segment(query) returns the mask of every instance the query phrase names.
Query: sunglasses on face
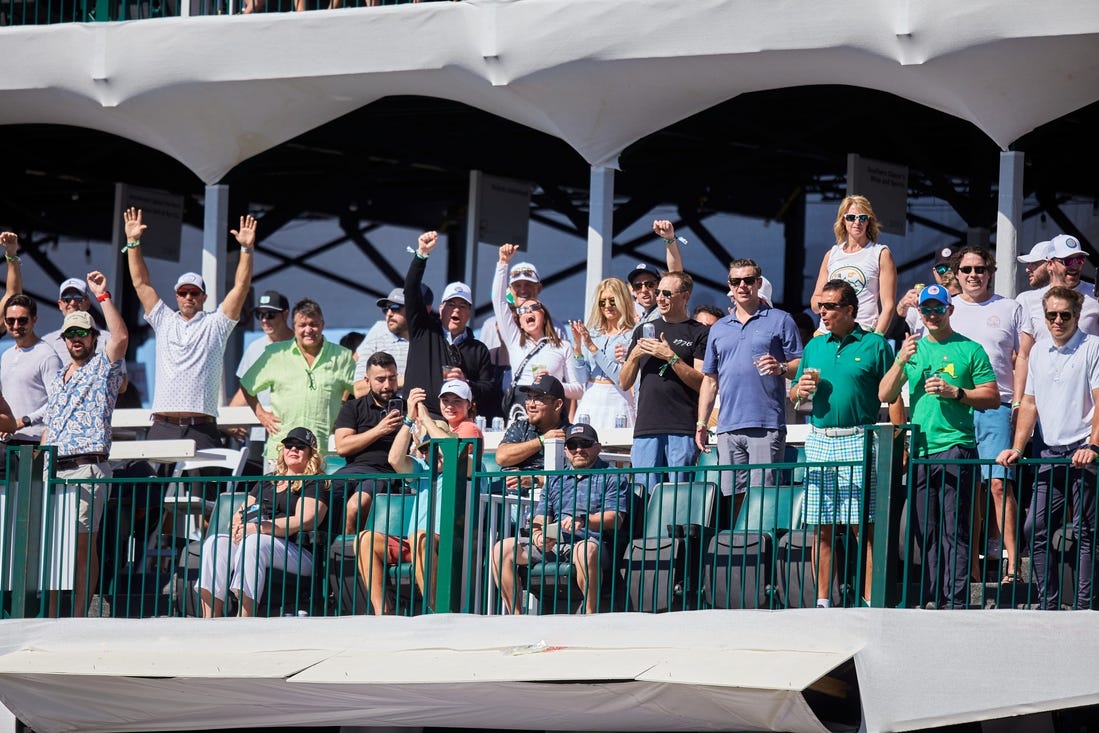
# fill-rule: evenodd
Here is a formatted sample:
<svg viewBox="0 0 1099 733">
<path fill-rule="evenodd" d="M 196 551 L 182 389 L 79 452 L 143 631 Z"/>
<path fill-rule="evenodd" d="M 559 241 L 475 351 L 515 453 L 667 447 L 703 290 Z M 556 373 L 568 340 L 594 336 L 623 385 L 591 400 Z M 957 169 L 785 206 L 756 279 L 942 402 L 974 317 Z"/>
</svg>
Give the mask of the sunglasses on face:
<svg viewBox="0 0 1099 733">
<path fill-rule="evenodd" d="M 524 305 L 516 308 L 516 315 L 522 315 L 532 312 L 537 312 L 543 310 L 543 306 L 539 303 L 531 303 L 533 304 Z"/>
<path fill-rule="evenodd" d="M 180 290 L 176 291 L 177 297 L 182 299 L 186 298 L 190 298 L 197 299 L 202 295 L 202 291 L 195 289 L 185 290 Z"/>
<path fill-rule="evenodd" d="M 263 321 L 276 319 L 282 313 L 280 312 L 264 310 L 260 310 L 255 312 L 255 317 L 257 321 Z"/>
<path fill-rule="evenodd" d="M 951 265 L 943 263 L 945 264 L 939 264 L 934 267 L 934 272 L 940 276 L 944 275 L 951 270 Z"/>
<path fill-rule="evenodd" d="M 757 282 L 759 278 L 755 276 L 748 276 L 750 277 L 736 278 L 730 277 L 727 282 L 730 287 L 739 287 L 742 283 L 749 286 L 753 285 Z"/>
<path fill-rule="evenodd" d="M 655 290 L 658 284 L 656 281 L 645 280 L 645 281 L 634 282 L 631 285 L 632 290 L 636 292 L 640 291 L 644 289 Z"/>
<path fill-rule="evenodd" d="M 573 451 L 592 448 L 595 444 L 593 441 L 587 440 L 578 440 L 566 442 L 565 446 L 566 450 Z"/>
<path fill-rule="evenodd" d="M 930 305 L 920 306 L 919 311 L 924 315 L 941 315 L 945 314 L 947 310 L 947 306 L 943 304 L 938 304 L 934 305 Z"/>
<path fill-rule="evenodd" d="M 978 275 L 982 275 L 988 272 L 988 266 L 962 266 L 958 268 L 959 272 L 967 275 L 973 273 Z"/>
<path fill-rule="evenodd" d="M 66 303 L 76 303 L 84 301 L 86 298 L 82 295 L 73 294 L 71 295 L 67 295 L 61 296 L 60 300 Z"/>
<path fill-rule="evenodd" d="M 79 338 L 85 338 L 91 334 L 91 330 L 80 328 L 73 328 L 66 331 L 62 334 L 62 337 L 67 340 L 71 340 Z"/>
<path fill-rule="evenodd" d="M 305 451 L 310 447 L 305 444 L 298 442 L 289 442 L 283 444 L 285 450 L 301 451 Z"/>
<path fill-rule="evenodd" d="M 550 395 L 543 393 L 527 393 L 526 400 L 528 402 L 538 402 L 544 404 L 548 404 L 553 399 Z"/>
<path fill-rule="evenodd" d="M 1046 320 L 1051 323 L 1058 321 L 1068 322 L 1074 319 L 1074 314 L 1070 311 L 1046 311 L 1044 315 Z"/>
<path fill-rule="evenodd" d="M 24 316 L 22 317 L 6 317 L 5 320 L 6 323 L 9 327 L 17 325 L 21 326 L 26 325 L 29 321 L 29 317 Z"/>
<path fill-rule="evenodd" d="M 612 297 L 613 298 L 601 299 L 598 300 L 598 305 L 600 308 L 607 307 L 617 307 L 616 299 Z"/>
<path fill-rule="evenodd" d="M 686 291 L 681 290 L 679 291 L 661 290 L 657 290 L 656 293 L 658 297 L 662 297 L 666 299 L 671 299 L 675 295 Z"/>
<path fill-rule="evenodd" d="M 390 303 L 383 307 L 382 311 L 397 312 L 403 310 L 404 306 L 400 304 L 394 303 Z"/>
<path fill-rule="evenodd" d="M 847 214 L 843 217 L 846 222 L 853 222 L 857 221 L 863 223 L 867 222 L 870 216 L 866 214 Z"/>
<path fill-rule="evenodd" d="M 1074 256 L 1066 258 L 1053 258 L 1066 267 L 1071 268 L 1075 268 L 1082 267 L 1086 260 L 1085 256 Z"/>
<path fill-rule="evenodd" d="M 842 307 L 842 303 L 832 302 L 820 302 L 819 307 L 820 311 L 835 311 Z"/>
</svg>

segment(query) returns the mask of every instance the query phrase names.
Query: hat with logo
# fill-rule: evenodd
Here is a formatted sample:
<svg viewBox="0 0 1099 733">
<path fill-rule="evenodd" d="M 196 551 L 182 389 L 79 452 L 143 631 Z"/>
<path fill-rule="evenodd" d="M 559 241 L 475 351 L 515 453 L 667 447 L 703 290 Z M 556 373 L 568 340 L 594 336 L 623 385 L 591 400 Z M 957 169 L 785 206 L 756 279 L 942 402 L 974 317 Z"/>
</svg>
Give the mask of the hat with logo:
<svg viewBox="0 0 1099 733">
<path fill-rule="evenodd" d="M 596 430 L 590 424 L 582 423 L 577 423 L 568 427 L 565 432 L 565 436 L 566 443 L 573 438 L 577 438 L 599 442 L 599 439 Z"/>
<path fill-rule="evenodd" d="M 950 265 L 954 252 L 950 247 L 944 247 L 936 253 L 934 264 L 934 267 L 945 264 Z"/>
<path fill-rule="evenodd" d="M 472 393 L 468 384 L 464 381 L 456 379 L 452 379 L 444 382 L 438 396 L 441 398 L 444 394 L 454 394 L 468 401 L 472 401 Z"/>
<path fill-rule="evenodd" d="M 66 315 L 62 326 L 61 333 L 63 334 L 70 328 L 80 328 L 94 331 L 99 333 L 90 314 L 84 311 L 75 311 Z"/>
<path fill-rule="evenodd" d="M 473 304 L 471 290 L 467 284 L 460 282 L 452 282 L 445 287 L 440 303 L 443 303 L 454 298 L 459 298 L 465 301 L 471 305 Z"/>
<path fill-rule="evenodd" d="M 1017 260 L 1022 263 L 1032 263 L 1046 261 L 1050 257 L 1049 252 L 1052 245 L 1050 241 L 1042 241 L 1035 244 L 1032 248 L 1029 253 L 1017 256 Z"/>
<path fill-rule="evenodd" d="M 541 279 L 537 269 L 533 264 L 526 262 L 521 262 L 511 266 L 509 277 L 509 284 L 521 281 L 531 282 L 541 284 Z"/>
<path fill-rule="evenodd" d="M 1051 239 L 1049 243 L 1050 247 L 1047 253 L 1047 259 L 1060 258 L 1065 258 L 1083 255 L 1079 238 L 1070 235 L 1060 234 Z"/>
<path fill-rule="evenodd" d="M 951 298 L 945 287 L 935 284 L 925 286 L 919 296 L 919 306 L 931 301 L 938 302 L 945 305 L 951 305 Z"/>
<path fill-rule="evenodd" d="M 256 306 L 256 310 L 263 310 L 281 312 L 289 309 L 289 304 L 286 296 L 277 291 L 270 290 L 261 295 Z"/>
<path fill-rule="evenodd" d="M 281 443 L 285 445 L 291 442 L 301 442 L 316 451 L 318 444 L 317 438 L 314 433 L 308 429 L 303 427 L 295 427 L 289 431 L 287 435 L 282 439 Z"/>
<path fill-rule="evenodd" d="M 529 385 L 519 386 L 518 390 L 525 393 L 546 394 L 561 400 L 565 398 L 563 386 L 557 378 L 551 375 L 545 374 L 541 374 Z"/>
<path fill-rule="evenodd" d="M 204 282 L 202 278 L 199 274 L 192 272 L 186 272 L 180 276 L 175 285 L 175 290 L 178 290 L 185 285 L 190 285 L 199 289 L 204 293 L 206 292 Z"/>
<path fill-rule="evenodd" d="M 627 281 L 632 285 L 634 278 L 641 274 L 649 274 L 659 280 L 660 278 L 660 272 L 654 267 L 646 263 L 640 263 L 627 275 Z"/>
<path fill-rule="evenodd" d="M 70 278 L 61 283 L 59 290 L 59 298 L 64 296 L 67 290 L 77 290 L 82 296 L 87 297 L 87 287 L 85 281 L 78 278 Z"/>
</svg>

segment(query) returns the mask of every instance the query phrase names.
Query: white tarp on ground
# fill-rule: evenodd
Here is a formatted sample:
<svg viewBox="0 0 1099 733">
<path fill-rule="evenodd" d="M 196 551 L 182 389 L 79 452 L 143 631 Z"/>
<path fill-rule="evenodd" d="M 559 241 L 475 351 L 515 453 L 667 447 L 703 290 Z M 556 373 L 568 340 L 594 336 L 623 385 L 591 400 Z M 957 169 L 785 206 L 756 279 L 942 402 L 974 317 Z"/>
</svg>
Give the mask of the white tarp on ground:
<svg viewBox="0 0 1099 733">
<path fill-rule="evenodd" d="M 317 12 L 0 28 L 0 123 L 58 123 L 98 129 L 138 141 L 176 158 L 210 184 L 240 162 L 348 112 L 389 95 L 424 95 L 460 101 L 563 139 L 592 164 L 612 162 L 627 145 L 670 124 L 745 92 L 820 84 L 846 84 L 886 91 L 970 121 L 1003 148 L 1030 130 L 1099 99 L 1099 17 L 1094 0 L 920 0 L 873 0 L 761 2 L 754 0 L 468 0 L 458 3 L 437 3 Z"/>
<path fill-rule="evenodd" d="M 848 659 L 855 658 L 867 731 L 903 730 L 1099 703 L 1099 678 L 1092 670 L 1099 651 L 1095 613 L 811 610 L 778 612 L 714 611 L 665 614 L 608 614 L 599 616 L 502 618 L 444 615 L 402 619 L 364 617 L 201 621 L 196 619 L 0 621 L 0 700 L 37 731 L 163 730 L 204 727 L 316 725 L 459 726 L 559 730 L 745 730 L 825 731 L 799 692 Z"/>
</svg>

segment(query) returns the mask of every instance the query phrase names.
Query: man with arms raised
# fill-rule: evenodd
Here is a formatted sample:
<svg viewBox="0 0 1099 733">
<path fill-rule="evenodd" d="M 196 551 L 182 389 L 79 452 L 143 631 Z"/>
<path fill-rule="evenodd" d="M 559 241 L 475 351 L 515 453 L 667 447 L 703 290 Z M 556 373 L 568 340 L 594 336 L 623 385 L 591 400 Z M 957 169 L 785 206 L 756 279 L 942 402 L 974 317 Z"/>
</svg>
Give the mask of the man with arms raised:
<svg viewBox="0 0 1099 733">
<path fill-rule="evenodd" d="M 111 420 L 123 378 L 122 366 L 128 343 L 128 330 L 108 291 L 106 278 L 98 271 L 86 275 L 90 290 L 100 303 L 111 335 L 103 350 L 97 347 L 100 335 L 87 311 L 75 310 L 66 315 L 61 331 L 70 357 L 70 363 L 56 373 L 46 408 L 44 433 L 41 438 L 41 444 L 57 446 L 56 475 L 62 479 L 108 479 L 113 476 L 108 458 L 112 444 Z M 107 502 L 109 486 L 100 484 L 79 484 L 78 493 L 76 559 L 75 563 L 73 616 L 84 616 L 91 596 L 96 590 L 100 565 L 96 547 L 98 527 Z M 50 616 L 57 616 L 57 591 L 51 591 Z"/>
<path fill-rule="evenodd" d="M 215 312 L 209 314 L 203 310 L 206 300 L 205 284 L 198 274 L 191 272 L 182 274 L 176 282 L 175 293 L 178 312 L 169 308 L 151 285 L 148 270 L 140 246 L 142 236 L 146 230 L 140 209 L 130 208 L 124 214 L 127 259 L 134 288 L 145 312 L 145 318 L 156 334 L 156 386 L 152 404 L 153 424 L 146 436 L 150 439 L 195 439 L 196 449 L 216 447 L 221 443 L 216 421 L 224 368 L 224 350 L 230 334 L 240 316 L 250 286 L 253 270 L 256 221 L 251 215 L 241 216 L 238 230 L 231 231 L 240 246 L 239 259 L 233 287 Z"/>
<path fill-rule="evenodd" d="M 1071 459 L 1071 465 L 1043 465 L 1039 468 L 1029 510 L 1033 530 L 1032 559 L 1037 581 L 1039 606 L 1044 609 L 1056 609 L 1069 599 L 1060 599 L 1060 576 L 1058 562 L 1052 561 L 1050 544 L 1054 530 L 1063 525 L 1066 494 L 1071 492 L 1074 526 L 1077 537 L 1077 554 L 1065 560 L 1076 564 L 1077 578 L 1075 609 L 1085 610 L 1091 608 L 1094 564 L 1093 552 L 1096 516 L 1096 463 L 1099 445 L 1099 337 L 1084 333 L 1077 327 L 1085 296 L 1067 288 L 1056 286 L 1049 289 L 1042 301 L 1050 339 L 1032 350 L 1027 378 L 1011 447 L 1001 453 L 997 460 L 1001 465 L 1012 466 L 1021 457 L 1036 424 L 1040 424 L 1045 445 L 1040 450 L 1041 459 Z"/>
</svg>

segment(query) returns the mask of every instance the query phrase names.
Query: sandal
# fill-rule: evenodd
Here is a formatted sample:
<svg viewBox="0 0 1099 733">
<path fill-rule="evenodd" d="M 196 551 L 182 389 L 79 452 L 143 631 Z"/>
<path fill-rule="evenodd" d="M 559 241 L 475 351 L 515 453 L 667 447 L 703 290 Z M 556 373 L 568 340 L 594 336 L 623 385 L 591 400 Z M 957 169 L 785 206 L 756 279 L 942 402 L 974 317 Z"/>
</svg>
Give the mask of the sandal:
<svg viewBox="0 0 1099 733">
<path fill-rule="evenodd" d="M 1021 583 L 1023 582 L 1021 575 L 1017 572 L 1010 572 L 1005 574 L 1000 583 L 1002 585 L 1011 585 Z"/>
</svg>

